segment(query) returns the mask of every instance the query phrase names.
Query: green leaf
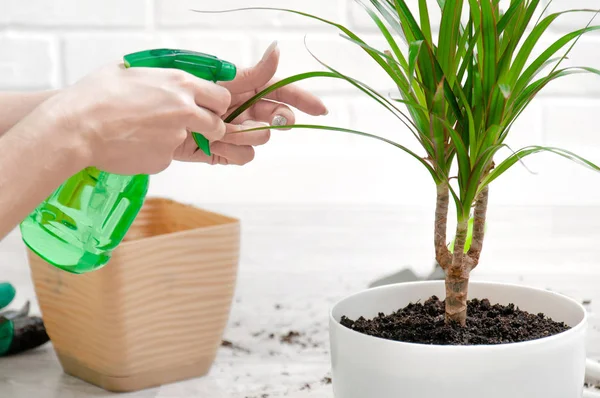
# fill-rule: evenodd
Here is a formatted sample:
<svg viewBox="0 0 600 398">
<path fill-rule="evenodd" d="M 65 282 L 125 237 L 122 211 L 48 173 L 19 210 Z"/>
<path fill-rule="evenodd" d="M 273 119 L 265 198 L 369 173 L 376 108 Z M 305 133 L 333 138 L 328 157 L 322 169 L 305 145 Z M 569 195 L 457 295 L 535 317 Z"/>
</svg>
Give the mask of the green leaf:
<svg viewBox="0 0 600 398">
<path fill-rule="evenodd" d="M 418 40 L 410 44 L 409 51 L 409 86 L 413 87 L 412 86 L 415 74 L 416 62 L 420 52 L 423 44 L 423 40 Z"/>
<path fill-rule="evenodd" d="M 519 1 L 512 4 L 518 6 L 515 9 L 516 14 L 507 24 L 506 28 L 500 29 L 500 24 L 506 16 L 506 14 L 499 23 L 498 34 L 502 36 L 498 53 L 498 65 L 497 70 L 498 80 L 502 81 L 506 76 L 509 71 L 513 57 L 518 45 L 522 38 L 522 34 L 521 30 L 525 28 L 528 20 L 526 5 L 523 1 Z"/>
<path fill-rule="evenodd" d="M 236 132 L 234 134 L 245 132 L 259 131 L 266 129 L 300 129 L 323 130 L 347 133 L 366 137 L 378 140 L 391 145 L 405 152 L 417 160 L 424 166 L 431 175 L 437 184 L 441 181 L 432 167 L 422 158 L 406 147 L 389 139 L 372 134 L 356 130 L 344 128 L 320 125 L 300 124 L 294 124 L 296 125 L 278 126 L 271 126 L 252 128 Z"/>
<path fill-rule="evenodd" d="M 425 43 L 425 51 L 419 51 L 418 55 L 421 61 L 418 65 L 421 75 L 421 81 L 426 89 L 426 93 L 430 96 L 434 93 L 437 87 L 438 80 L 432 62 L 432 53 L 428 43 Z M 425 38 L 417 23 L 404 0 L 395 0 L 396 6 L 401 23 L 409 43 L 420 42 L 418 41 L 425 42 Z"/>
<path fill-rule="evenodd" d="M 434 154 L 433 145 L 428 139 L 427 135 L 422 133 L 423 130 L 416 125 L 411 119 L 395 106 L 387 99 L 372 88 L 366 84 L 339 72 L 321 60 L 306 47 L 310 55 L 320 64 L 332 72 L 338 77 L 348 82 L 375 100 L 396 116 L 409 130 L 422 145 L 426 150 L 428 154 Z M 409 109 L 418 109 L 418 104 L 407 102 L 406 103 Z M 398 115 L 401 115 L 405 118 L 403 119 Z"/>
<path fill-rule="evenodd" d="M 514 25 L 510 23 L 512 30 L 509 32 L 505 31 L 505 33 L 509 33 L 511 37 L 511 42 L 514 44 L 510 47 L 514 52 L 514 50 L 524 35 L 525 32 L 529 25 L 531 20 L 537 9 L 540 3 L 540 0 L 530 0 L 526 6 L 525 13 L 520 15 L 521 17 L 516 21 Z"/>
<path fill-rule="evenodd" d="M 241 8 L 217 11 L 213 11 L 191 10 L 194 12 L 208 14 L 215 14 L 236 12 L 243 11 L 275 11 L 291 13 L 313 19 L 336 28 L 355 40 L 364 43 L 364 41 L 349 29 L 342 25 L 311 14 L 291 9 L 268 7 L 250 7 L 246 8 Z M 396 80 L 396 75 L 395 73 L 382 57 L 372 51 L 365 49 L 365 50 L 371 57 L 374 60 L 385 70 L 392 79 Z"/>
<path fill-rule="evenodd" d="M 462 120 L 462 113 L 451 87 L 447 81 L 447 77 L 444 79 L 444 74 L 428 43 L 424 41 L 424 49 L 420 50 L 418 66 L 421 74 L 421 81 L 426 89 L 430 101 L 432 101 L 432 97 L 435 93 L 439 82 L 444 80 L 444 90 L 446 96 L 446 100 L 450 106 L 457 120 Z M 421 40 L 425 40 L 424 36 L 409 8 L 404 0 L 394 0 L 399 16 L 407 38 L 411 42 Z"/>
<path fill-rule="evenodd" d="M 391 69 L 393 70 L 397 78 L 395 82 L 398 88 L 407 98 L 409 97 L 420 103 L 424 103 L 426 102 L 423 98 L 423 91 L 421 90 L 420 81 L 415 80 L 411 88 L 404 73 L 400 68 L 401 64 L 390 54 L 382 52 L 364 43 L 355 40 L 343 34 L 340 34 L 341 37 L 365 49 L 367 49 L 379 55 L 386 60 Z"/>
<path fill-rule="evenodd" d="M 430 46 L 433 46 L 433 42 L 431 30 L 430 20 L 428 8 L 427 4 L 427 0 L 419 0 L 419 10 L 421 26 L 424 35 Z M 371 1 L 377 1 L 373 0 Z"/>
<path fill-rule="evenodd" d="M 536 81 L 528 86 L 527 88 L 520 93 L 511 105 L 510 112 L 511 115 L 518 113 L 524 109 L 543 88 L 553 81 L 566 76 L 576 74 L 589 73 L 597 75 L 600 75 L 600 70 L 594 68 L 584 67 L 571 67 L 553 72 L 549 75 Z"/>
<path fill-rule="evenodd" d="M 437 115 L 443 113 L 444 105 L 444 91 L 443 89 L 444 85 L 441 81 L 433 98 L 433 108 L 430 114 L 430 128 L 435 148 L 435 157 L 437 165 L 445 165 L 445 157 L 444 159 L 446 145 L 445 132 L 444 128 Z"/>
<path fill-rule="evenodd" d="M 468 177 L 471 169 L 470 166 L 470 162 L 467 148 L 464 143 L 460 134 L 453 129 L 449 129 L 448 132 L 449 133 L 456 152 L 458 164 L 459 178 L 459 186 L 462 189 L 468 180 Z"/>
<path fill-rule="evenodd" d="M 405 43 L 408 44 L 408 41 L 405 35 L 395 10 L 394 6 L 385 1 L 383 2 L 379 0 L 370 0 L 371 2 L 388 23 Z"/>
<path fill-rule="evenodd" d="M 311 78 L 318 77 L 339 78 L 339 76 L 334 73 L 322 71 L 315 71 L 313 72 L 308 72 L 295 75 L 279 81 L 264 89 L 258 93 L 241 105 L 224 120 L 226 123 L 230 123 L 262 98 L 280 88 L 293 83 Z"/>
<path fill-rule="evenodd" d="M 436 56 L 442 70 L 448 81 L 448 83 L 452 88 L 456 75 L 456 70 L 452 70 L 455 64 L 455 57 L 457 49 L 457 44 L 459 40 L 459 31 L 463 6 L 463 0 L 456 0 L 451 2 L 447 2 L 442 12 L 441 24 L 438 41 L 438 47 Z"/>
<path fill-rule="evenodd" d="M 497 53 L 498 41 L 495 18 L 492 7 L 492 0 L 481 0 L 481 35 L 483 42 L 483 61 L 482 70 L 483 86 L 482 86 L 485 103 L 488 104 L 492 101 L 491 97 L 493 93 L 496 80 Z"/>
<path fill-rule="evenodd" d="M 535 25 L 538 25 L 543 17 L 545 16 L 547 11 L 553 2 L 553 0 L 548 0 L 546 6 L 543 8 L 541 13 L 540 13 Z"/>
<path fill-rule="evenodd" d="M 454 81 L 456 77 L 456 71 L 454 67 L 456 64 L 454 60 L 458 48 L 457 43 L 459 42 L 460 30 L 460 19 L 463 7 L 463 0 L 456 0 L 451 2 L 446 3 L 442 12 L 442 19 L 440 27 L 440 32 L 438 40 L 437 59 L 450 87 L 454 86 Z"/>
<path fill-rule="evenodd" d="M 469 0 L 471 19 L 472 17 L 474 28 L 476 29 L 480 27 L 481 23 L 481 15 L 479 1 L 481 0 Z"/>
<path fill-rule="evenodd" d="M 468 68 L 473 66 L 474 57 L 472 56 L 475 46 L 477 45 L 480 32 L 479 28 L 472 36 L 470 31 L 469 34 L 470 38 L 469 40 L 469 44 L 462 61 L 461 67 L 458 73 L 456 82 L 462 82 L 464 75 Z M 467 89 L 464 91 L 469 92 L 469 90 Z"/>
<path fill-rule="evenodd" d="M 505 84 L 501 84 L 500 83 L 499 88 L 502 94 L 505 99 L 509 99 L 511 95 L 511 89 L 509 85 Z"/>
<path fill-rule="evenodd" d="M 512 1 L 509 8 L 506 12 L 500 19 L 498 23 L 497 28 L 499 34 L 504 32 L 505 28 L 507 27 L 508 23 L 512 21 L 514 17 L 519 15 L 519 11 L 523 9 L 524 0 L 515 0 L 517 1 Z"/>
<path fill-rule="evenodd" d="M 508 76 L 508 82 L 512 87 L 516 87 L 516 83 L 520 76 L 535 46 L 552 23 L 559 17 L 568 13 L 585 12 L 592 12 L 593 10 L 580 9 L 564 11 L 552 14 L 545 18 L 537 25 L 527 37 L 523 45 L 515 57 Z M 542 54 L 535 61 L 523 74 L 525 79 L 531 79 L 543 64 L 562 48 L 572 40 L 592 29 L 588 28 L 576 31 L 568 34 L 559 39 Z M 520 87 L 524 86 L 521 83 Z M 527 83 L 531 80 L 525 81 Z"/>
<path fill-rule="evenodd" d="M 462 77 L 455 72 L 459 70 L 459 65 L 461 65 L 461 62 L 467 62 L 471 59 L 472 53 L 468 52 L 469 46 L 470 33 L 470 29 L 465 29 L 459 36 L 455 58 L 452 68 L 453 73 L 457 75 L 456 81 L 460 84 L 462 83 Z M 469 28 L 472 22 L 470 18 L 466 26 Z"/>
<path fill-rule="evenodd" d="M 560 156 L 583 166 L 597 172 L 600 172 L 600 167 L 590 161 L 571 152 L 560 148 L 539 146 L 529 146 L 521 149 L 514 153 L 497 166 L 483 179 L 478 192 L 479 192 L 486 186 L 503 174 L 511 167 L 519 161 L 530 155 L 542 152 L 549 152 Z"/>
<path fill-rule="evenodd" d="M 413 103 L 417 103 L 421 107 L 423 106 L 420 104 L 426 104 L 426 100 L 419 81 L 415 80 L 416 84 L 414 84 L 410 88 L 407 83 L 407 88 L 398 87 L 401 95 L 405 100 L 412 100 Z M 424 113 L 417 113 L 414 109 L 409 107 L 410 114 L 415 118 L 416 125 L 423 126 L 422 121 L 426 119 L 425 115 L 430 111 L 426 108 Z M 401 73 L 396 62 L 394 60 L 388 59 L 388 63 L 393 70 L 398 69 L 398 73 Z"/>
<path fill-rule="evenodd" d="M 406 69 L 406 60 L 399 48 L 395 40 L 385 25 L 377 15 L 368 7 L 360 0 L 355 0 L 358 4 L 362 6 L 376 24 L 384 37 L 388 43 L 394 54 L 400 63 Z"/>
<path fill-rule="evenodd" d="M 404 0 L 394 0 L 395 5 L 402 27 L 408 42 L 413 42 L 417 40 L 426 40 L 414 17 Z"/>
<path fill-rule="evenodd" d="M 480 191 L 478 189 L 482 180 L 486 175 L 492 164 L 494 155 L 504 146 L 502 145 L 492 145 L 483 150 L 471 172 L 465 188 L 462 199 L 463 203 L 463 207 L 462 211 L 468 215 L 469 208 L 475 200 Z"/>
</svg>

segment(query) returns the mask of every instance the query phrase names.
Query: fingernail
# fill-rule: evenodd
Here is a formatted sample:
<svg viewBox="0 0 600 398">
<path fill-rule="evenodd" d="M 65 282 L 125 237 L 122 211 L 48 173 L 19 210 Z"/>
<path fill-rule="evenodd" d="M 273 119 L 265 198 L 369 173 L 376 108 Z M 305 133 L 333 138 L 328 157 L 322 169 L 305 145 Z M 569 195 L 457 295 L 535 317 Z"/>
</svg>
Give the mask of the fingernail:
<svg viewBox="0 0 600 398">
<path fill-rule="evenodd" d="M 278 115 L 274 117 L 272 123 L 273 126 L 285 126 L 287 123 L 287 118 L 283 116 L 279 115 Z"/>
<path fill-rule="evenodd" d="M 323 116 L 327 116 L 329 113 L 329 109 L 326 108 L 325 113 L 324 111 Z"/>
<path fill-rule="evenodd" d="M 247 120 L 243 122 L 242 121 L 242 125 L 250 127 L 264 127 L 268 126 L 268 124 L 263 122 L 259 122 L 251 120 Z"/>
<path fill-rule="evenodd" d="M 278 43 L 279 42 L 276 41 L 272 42 L 265 52 L 262 58 L 262 61 L 266 60 L 273 52 L 277 47 Z"/>
</svg>

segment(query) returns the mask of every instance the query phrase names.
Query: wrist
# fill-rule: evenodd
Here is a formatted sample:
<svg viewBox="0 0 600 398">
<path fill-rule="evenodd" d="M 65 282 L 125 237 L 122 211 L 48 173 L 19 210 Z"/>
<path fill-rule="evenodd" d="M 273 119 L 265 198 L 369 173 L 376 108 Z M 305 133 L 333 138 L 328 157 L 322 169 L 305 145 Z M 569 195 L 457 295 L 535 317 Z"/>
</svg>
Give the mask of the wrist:
<svg viewBox="0 0 600 398">
<path fill-rule="evenodd" d="M 54 96 L 40 106 L 40 111 L 42 115 L 41 120 L 46 120 L 50 122 L 47 128 L 47 134 L 51 141 L 50 145 L 65 159 L 69 159 L 74 167 L 77 167 L 76 172 L 91 165 L 93 152 L 91 143 L 88 138 L 90 134 L 85 134 L 84 126 L 79 117 L 62 106 L 61 101 L 54 101 Z"/>
<path fill-rule="evenodd" d="M 53 157 L 56 163 L 54 166 L 63 169 L 68 173 L 73 174 L 87 167 L 91 164 L 91 147 L 78 127 L 72 123 L 70 118 L 61 107 L 50 98 L 39 106 L 34 113 L 24 120 L 27 124 L 27 129 L 30 134 L 31 139 L 40 141 L 47 152 L 54 154 Z"/>
</svg>

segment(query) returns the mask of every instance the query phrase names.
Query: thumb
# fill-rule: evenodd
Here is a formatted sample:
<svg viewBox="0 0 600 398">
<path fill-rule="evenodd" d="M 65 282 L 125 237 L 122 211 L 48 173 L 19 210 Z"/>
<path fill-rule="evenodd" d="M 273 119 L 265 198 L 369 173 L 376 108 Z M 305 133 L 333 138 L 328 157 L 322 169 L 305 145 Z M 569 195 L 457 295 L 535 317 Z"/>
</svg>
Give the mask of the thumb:
<svg viewBox="0 0 600 398">
<path fill-rule="evenodd" d="M 277 71 L 279 63 L 280 53 L 277 42 L 275 41 L 268 47 L 260 61 L 255 66 L 240 70 L 234 80 L 230 82 L 224 82 L 220 84 L 229 90 L 233 94 L 237 94 L 255 90 L 256 89 L 265 86 L 274 76 Z"/>
</svg>

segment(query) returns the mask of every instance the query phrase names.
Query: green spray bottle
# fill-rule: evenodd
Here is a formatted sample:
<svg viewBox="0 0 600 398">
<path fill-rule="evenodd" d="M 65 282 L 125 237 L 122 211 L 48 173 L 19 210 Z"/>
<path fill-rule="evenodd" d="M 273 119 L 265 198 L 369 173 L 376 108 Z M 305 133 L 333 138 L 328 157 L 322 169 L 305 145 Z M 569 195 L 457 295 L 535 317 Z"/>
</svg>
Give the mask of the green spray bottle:
<svg viewBox="0 0 600 398">
<path fill-rule="evenodd" d="M 105 172 L 89 166 L 67 180 L 23 221 L 20 226 L 23 240 L 32 251 L 49 263 L 68 272 L 80 274 L 99 269 L 109 261 L 113 250 L 120 244 L 142 206 L 148 189 L 149 175 L 121 175 Z M 219 59 L 211 55 L 191 51 L 168 49 L 155 49 L 134 53 L 124 56 L 125 67 L 146 67 L 171 68 L 183 70 L 197 77 L 215 82 L 233 80 L 236 75 L 236 67 L 231 63 Z M 193 133 L 194 139 L 201 150 L 210 156 L 210 148 L 208 140 L 200 134 Z"/>
</svg>

